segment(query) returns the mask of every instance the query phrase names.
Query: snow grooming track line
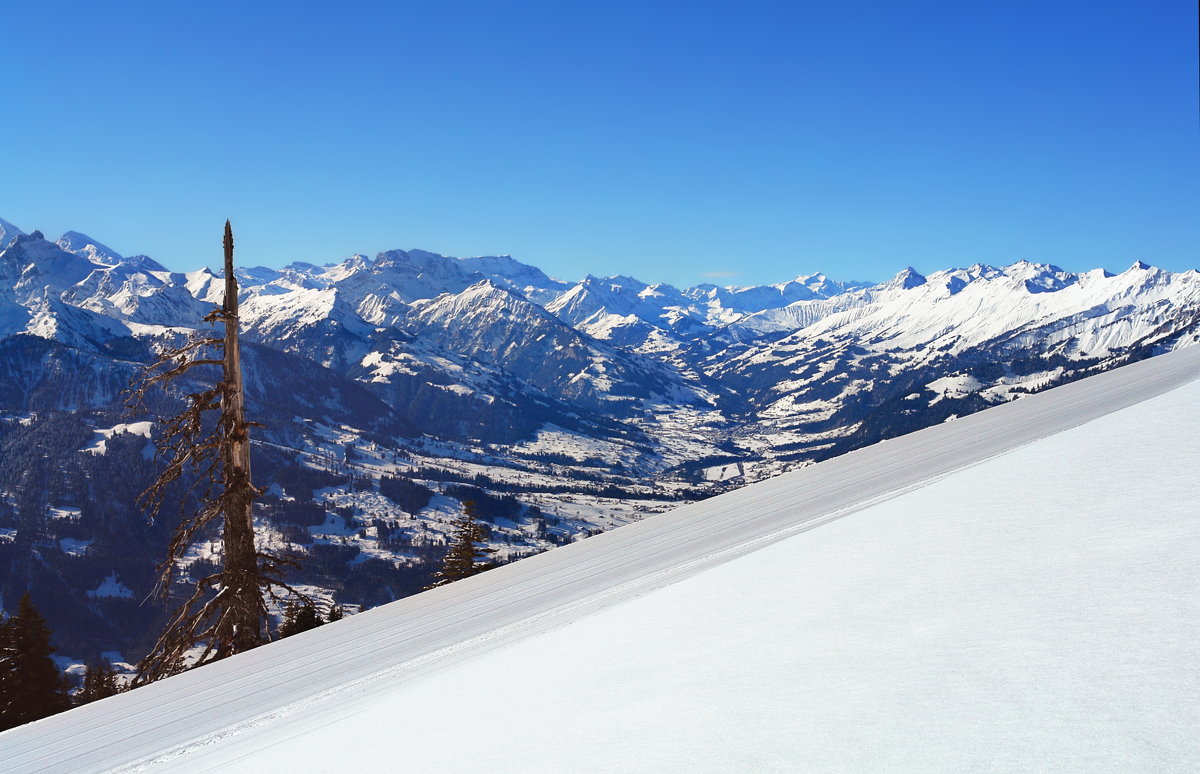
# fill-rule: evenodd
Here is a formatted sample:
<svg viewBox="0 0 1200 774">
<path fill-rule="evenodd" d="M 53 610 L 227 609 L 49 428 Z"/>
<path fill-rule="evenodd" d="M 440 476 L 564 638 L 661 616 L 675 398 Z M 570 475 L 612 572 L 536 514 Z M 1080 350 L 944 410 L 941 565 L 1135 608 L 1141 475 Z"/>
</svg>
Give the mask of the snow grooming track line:
<svg viewBox="0 0 1200 774">
<path fill-rule="evenodd" d="M 369 694 L 536 633 L 561 626 L 589 612 L 627 600 L 769 544 L 911 490 L 958 470 L 1168 391 L 1200 377 L 1200 347 L 1188 347 L 876 445 L 710 499 L 688 505 L 439 589 L 398 601 L 206 667 L 0 734 L 0 769 L 7 772 L 139 770 L 187 765 L 188 753 L 294 714 L 315 711 L 327 698 L 350 691 Z"/>
</svg>

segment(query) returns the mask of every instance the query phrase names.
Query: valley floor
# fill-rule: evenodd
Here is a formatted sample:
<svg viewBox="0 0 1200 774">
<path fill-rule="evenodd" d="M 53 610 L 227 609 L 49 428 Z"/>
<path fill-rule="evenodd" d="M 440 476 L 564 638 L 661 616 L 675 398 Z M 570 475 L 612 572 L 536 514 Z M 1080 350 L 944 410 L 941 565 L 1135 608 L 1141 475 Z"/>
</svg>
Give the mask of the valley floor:
<svg viewBox="0 0 1200 774">
<path fill-rule="evenodd" d="M 0 735 L 0 763 L 5 770 L 404 771 L 1193 771 L 1200 768 L 1200 650 L 1194 634 L 1200 621 L 1200 474 L 1200 347 L 1191 347 L 966 417 L 671 512 L 314 630 L 217 664 Z"/>
</svg>

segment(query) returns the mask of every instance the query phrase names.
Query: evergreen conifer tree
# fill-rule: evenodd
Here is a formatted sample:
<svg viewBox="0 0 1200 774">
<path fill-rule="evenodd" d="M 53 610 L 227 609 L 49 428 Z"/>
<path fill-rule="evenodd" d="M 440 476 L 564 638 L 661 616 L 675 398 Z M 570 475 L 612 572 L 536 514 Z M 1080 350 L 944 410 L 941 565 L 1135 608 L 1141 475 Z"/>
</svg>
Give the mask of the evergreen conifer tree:
<svg viewBox="0 0 1200 774">
<path fill-rule="evenodd" d="M 325 623 L 314 606 L 310 604 L 299 604 L 290 601 L 285 609 L 284 618 L 279 630 L 279 636 L 283 638 L 318 627 Z"/>
<path fill-rule="evenodd" d="M 435 581 L 426 588 L 432 588 L 471 576 L 494 567 L 493 563 L 482 561 L 493 550 L 477 545 L 486 539 L 486 533 L 477 520 L 478 515 L 474 501 L 468 500 L 463 503 L 463 513 L 455 522 L 448 549 L 440 568 L 435 574 Z"/>
<path fill-rule="evenodd" d="M 63 711 L 70 706 L 65 679 L 49 655 L 56 649 L 50 646 L 50 630 L 26 592 L 20 601 L 18 613 L 0 625 L 0 730 L 7 729 Z"/>
<path fill-rule="evenodd" d="M 114 695 L 120 691 L 116 678 L 116 673 L 107 659 L 102 659 L 97 663 L 90 662 L 86 664 L 82 685 L 75 697 L 75 704 L 82 705 L 103 698 Z"/>
</svg>

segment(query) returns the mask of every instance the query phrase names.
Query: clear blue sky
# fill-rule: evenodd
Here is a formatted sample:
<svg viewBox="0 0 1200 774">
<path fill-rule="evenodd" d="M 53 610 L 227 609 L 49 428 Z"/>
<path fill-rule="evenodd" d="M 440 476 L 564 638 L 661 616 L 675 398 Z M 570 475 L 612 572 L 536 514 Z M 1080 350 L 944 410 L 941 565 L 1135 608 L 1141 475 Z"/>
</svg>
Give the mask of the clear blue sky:
<svg viewBox="0 0 1200 774">
<path fill-rule="evenodd" d="M 233 219 L 241 264 L 281 265 L 295 259 L 325 263 L 358 252 L 418 247 L 454 255 L 509 254 L 563 278 L 622 273 L 678 285 L 776 282 L 818 269 L 838 278 L 880 280 L 911 264 L 920 270 L 1030 258 L 1077 270 L 1099 266 L 1121 271 L 1136 259 L 1179 271 L 1200 263 L 1200 134 L 1197 123 L 1197 8 L 1193 0 L 861 2 L 369 2 L 309 3 L 40 2 L 5 8 L 0 60 L 5 117 L 0 124 L 0 216 L 25 229 L 84 231 L 124 254 L 147 253 L 178 270 L 218 263 L 222 221 Z"/>
</svg>

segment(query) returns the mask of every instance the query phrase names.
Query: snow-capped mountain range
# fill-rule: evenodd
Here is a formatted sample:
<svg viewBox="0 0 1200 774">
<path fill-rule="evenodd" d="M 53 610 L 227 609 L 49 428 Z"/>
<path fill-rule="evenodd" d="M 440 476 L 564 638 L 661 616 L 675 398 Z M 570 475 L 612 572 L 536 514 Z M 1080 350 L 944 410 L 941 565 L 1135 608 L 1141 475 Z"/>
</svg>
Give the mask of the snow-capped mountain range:
<svg viewBox="0 0 1200 774">
<path fill-rule="evenodd" d="M 533 440 L 550 425 L 620 422 L 653 464 L 639 473 L 673 476 L 681 463 L 726 456 L 763 468 L 759 477 L 816 456 L 879 423 L 875 410 L 898 399 L 905 410 L 966 401 L 976 408 L 1157 348 L 1172 348 L 1194 338 L 1200 313 L 1200 272 L 1173 273 L 1138 263 L 1116 276 L 1102 270 L 1074 273 L 1024 260 L 999 268 L 979 264 L 922 276 L 910 267 L 881 285 L 834 281 L 818 273 L 776 285 L 740 288 L 706 285 L 681 289 L 620 276 L 564 283 L 507 256 L 457 259 L 418 250 L 397 250 L 321 266 L 298 262 L 278 270 L 259 267 L 239 270 L 245 338 L 317 364 L 368 389 L 417 430 L 448 441 L 516 444 Z M 25 333 L 99 355 L 194 328 L 220 296 L 222 283 L 209 269 L 176 274 L 146 256 L 124 257 L 83 233 L 69 232 L 53 243 L 0 220 L 0 338 Z"/>
<path fill-rule="evenodd" d="M 460 500 L 474 487 L 496 500 L 491 540 L 499 559 L 513 558 L 638 518 L 640 513 L 718 492 L 1134 360 L 1194 343 L 1200 335 L 1200 271 L 1168 272 L 1139 263 L 1121 273 L 1071 272 L 1023 260 L 1004 267 L 976 265 L 923 275 L 908 267 L 883 284 L 848 283 L 812 273 L 773 286 L 677 288 L 621 276 L 565 282 L 507 256 L 453 258 L 419 250 L 397 250 L 320 265 L 239 269 L 249 408 L 259 422 L 256 480 L 271 492 L 263 502 L 263 535 L 319 557 L 311 583 L 349 603 L 371 604 L 418 589 Z M 121 529 L 139 519 L 134 496 L 150 474 L 142 436 L 123 435 L 122 391 L 157 347 L 191 334 L 224 292 L 220 278 L 208 269 L 174 273 L 147 256 L 124 257 L 87 235 L 70 231 L 55 242 L 0 220 L 0 458 L 0 537 L 0 561 L 9 576 L 32 577 L 48 564 L 78 576 L 61 595 L 98 590 L 113 571 L 138 600 L 148 593 L 158 532 L 145 534 L 145 556 L 127 557 Z M 404 477 L 425 493 L 401 508 L 405 496 L 379 480 Z M 337 585 L 356 572 L 364 592 Z M 95 432 L 105 437 L 104 452 L 93 453 Z"/>
</svg>

